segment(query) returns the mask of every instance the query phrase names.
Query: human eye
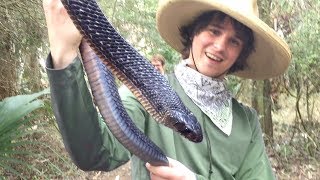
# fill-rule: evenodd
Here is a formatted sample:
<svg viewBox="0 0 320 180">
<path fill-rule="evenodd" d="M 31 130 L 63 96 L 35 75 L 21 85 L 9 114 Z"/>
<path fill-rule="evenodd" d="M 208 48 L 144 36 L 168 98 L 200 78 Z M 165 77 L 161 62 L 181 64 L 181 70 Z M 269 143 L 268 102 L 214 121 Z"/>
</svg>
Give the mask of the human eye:
<svg viewBox="0 0 320 180">
<path fill-rule="evenodd" d="M 232 46 L 237 47 L 242 45 L 242 41 L 241 40 L 236 38 L 232 38 L 231 40 L 230 38 L 230 42 Z"/>
<path fill-rule="evenodd" d="M 211 28 L 211 33 L 214 35 L 220 35 L 221 33 L 221 31 L 217 28 Z"/>
<path fill-rule="evenodd" d="M 207 29 L 208 32 L 212 35 L 217 36 L 221 34 L 221 30 L 220 30 L 217 28 L 213 26 L 209 26 Z"/>
</svg>

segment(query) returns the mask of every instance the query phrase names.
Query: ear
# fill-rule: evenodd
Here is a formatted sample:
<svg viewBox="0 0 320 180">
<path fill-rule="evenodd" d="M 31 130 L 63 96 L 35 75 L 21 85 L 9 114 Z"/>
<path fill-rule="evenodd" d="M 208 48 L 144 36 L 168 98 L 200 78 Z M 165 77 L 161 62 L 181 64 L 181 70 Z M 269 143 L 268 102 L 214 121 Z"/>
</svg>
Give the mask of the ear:
<svg viewBox="0 0 320 180">
<path fill-rule="evenodd" d="M 190 36 L 189 39 L 192 44 L 193 38 L 193 36 Z"/>
</svg>

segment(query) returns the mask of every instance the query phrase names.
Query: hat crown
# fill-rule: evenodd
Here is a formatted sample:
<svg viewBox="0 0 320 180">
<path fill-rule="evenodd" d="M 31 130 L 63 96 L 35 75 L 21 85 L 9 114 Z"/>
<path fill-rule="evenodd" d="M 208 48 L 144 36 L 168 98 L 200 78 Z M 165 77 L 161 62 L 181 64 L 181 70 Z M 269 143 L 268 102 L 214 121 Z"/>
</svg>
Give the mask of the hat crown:
<svg viewBox="0 0 320 180">
<path fill-rule="evenodd" d="M 259 13 L 258 9 L 257 0 L 215 0 L 218 2 L 224 5 L 226 6 L 224 7 L 229 7 L 231 9 L 236 10 L 241 13 L 246 14 L 253 15 L 257 17 L 259 17 Z"/>
<path fill-rule="evenodd" d="M 210 4 L 213 3 L 217 3 L 222 5 L 225 7 L 229 7 L 229 8 L 245 14 L 253 15 L 257 17 L 259 17 L 259 13 L 258 9 L 257 0 L 192 0 L 191 1 L 195 1 L 206 2 Z M 170 2 L 179 1 L 181 0 L 159 0 L 158 3 L 159 7 L 163 6 L 165 4 L 169 4 Z M 183 0 L 186 1 L 190 1 L 190 0 Z"/>
</svg>

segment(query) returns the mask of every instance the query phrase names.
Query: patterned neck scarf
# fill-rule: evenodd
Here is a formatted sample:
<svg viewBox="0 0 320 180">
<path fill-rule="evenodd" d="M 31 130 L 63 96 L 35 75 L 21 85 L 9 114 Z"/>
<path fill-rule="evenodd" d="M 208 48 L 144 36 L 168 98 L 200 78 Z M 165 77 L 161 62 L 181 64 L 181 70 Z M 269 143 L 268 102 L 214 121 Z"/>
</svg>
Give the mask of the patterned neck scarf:
<svg viewBox="0 0 320 180">
<path fill-rule="evenodd" d="M 233 116 L 232 115 L 232 96 L 231 92 L 226 89 L 226 85 L 224 80 L 216 79 L 203 75 L 195 70 L 187 66 L 186 60 L 184 60 L 176 66 L 175 70 L 175 74 L 180 84 L 186 93 L 193 101 L 211 120 L 219 129 L 229 136 L 231 133 Z"/>
</svg>

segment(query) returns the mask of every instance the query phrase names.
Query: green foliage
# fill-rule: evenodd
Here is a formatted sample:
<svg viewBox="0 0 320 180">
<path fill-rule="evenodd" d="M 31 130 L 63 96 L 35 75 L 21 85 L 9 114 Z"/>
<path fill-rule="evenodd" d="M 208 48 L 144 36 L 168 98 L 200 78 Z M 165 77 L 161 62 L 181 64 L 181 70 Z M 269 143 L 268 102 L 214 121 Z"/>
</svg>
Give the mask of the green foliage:
<svg viewBox="0 0 320 180">
<path fill-rule="evenodd" d="M 288 73 L 290 80 L 295 86 L 295 88 L 300 88 L 307 84 L 311 86 L 311 92 L 315 93 L 319 88 L 320 84 L 318 80 L 320 77 L 319 71 L 320 73 L 320 41 L 318 37 L 320 37 L 320 10 L 320 1 L 316 0 L 309 0 L 295 1 L 283 0 L 275 4 L 275 6 L 279 6 L 277 14 L 278 14 L 280 26 L 279 27 L 284 33 L 287 40 L 290 46 L 292 53 L 292 62 L 290 67 Z"/>
<path fill-rule="evenodd" d="M 315 3 L 309 6 L 304 8 L 300 11 L 293 24 L 295 30 L 290 34 L 289 39 L 288 37 L 293 53 L 293 58 L 296 65 L 299 66 L 304 74 L 310 74 L 310 70 L 311 71 L 319 66 L 320 62 L 319 63 L 320 55 L 319 53 L 320 49 L 320 41 L 318 37 L 320 37 L 320 17 L 319 13 L 320 4 L 319 0 L 318 3 Z"/>
<path fill-rule="evenodd" d="M 45 94 L 49 93 L 48 89 L 37 93 L 29 95 L 20 95 L 4 99 L 4 100 L 0 102 L 0 166 L 3 170 L 0 169 L 0 171 L 6 171 L 12 173 L 18 177 L 23 178 L 22 174 L 15 169 L 16 166 L 22 166 L 29 169 L 41 174 L 41 172 L 30 164 L 21 160 L 16 157 L 19 156 L 33 156 L 37 157 L 38 155 L 33 153 L 32 150 L 19 150 L 19 146 L 20 147 L 27 144 L 35 144 L 37 143 L 31 140 L 22 139 L 27 135 L 33 132 L 32 129 L 31 124 L 29 124 L 30 120 L 34 119 L 34 116 L 27 116 L 31 112 L 43 106 L 43 102 L 37 98 Z"/>
<path fill-rule="evenodd" d="M 233 76 L 228 76 L 227 80 L 226 83 L 227 81 L 227 86 L 228 88 L 232 93 L 235 97 L 239 97 L 238 96 L 241 90 L 241 88 L 243 84 L 241 80 L 242 79 L 237 78 L 239 77 Z"/>
<path fill-rule="evenodd" d="M 275 11 L 276 16 L 279 23 L 277 27 L 287 40 L 292 52 L 292 62 L 289 68 L 287 75 L 288 84 L 286 84 L 286 88 L 291 96 L 295 97 L 296 102 L 294 104 L 296 114 L 295 118 L 300 121 L 298 125 L 300 133 L 305 134 L 307 138 L 305 138 L 307 144 L 306 149 L 310 156 L 314 157 L 319 150 L 318 137 L 308 126 L 308 124 L 312 124 L 319 121 L 319 119 L 314 118 L 316 111 L 313 106 L 314 99 L 319 96 L 320 82 L 319 80 L 320 76 L 320 41 L 318 37 L 320 37 L 320 0 L 302 0 L 298 1 L 286 0 L 274 1 L 274 7 L 278 7 Z M 303 98 L 306 101 L 303 103 Z"/>
<path fill-rule="evenodd" d="M 128 41 L 143 55 L 147 58 L 151 58 L 151 56 L 157 53 L 161 54 L 165 57 L 167 61 L 166 66 L 167 72 L 171 72 L 173 70 L 173 66 L 179 61 L 180 61 L 180 57 L 178 53 L 165 43 L 159 34 L 156 28 L 156 15 L 157 1 L 145 1 L 127 0 L 123 1 L 113 0 L 108 1 L 98 1 L 106 16 L 112 23 L 124 38 Z"/>
</svg>

